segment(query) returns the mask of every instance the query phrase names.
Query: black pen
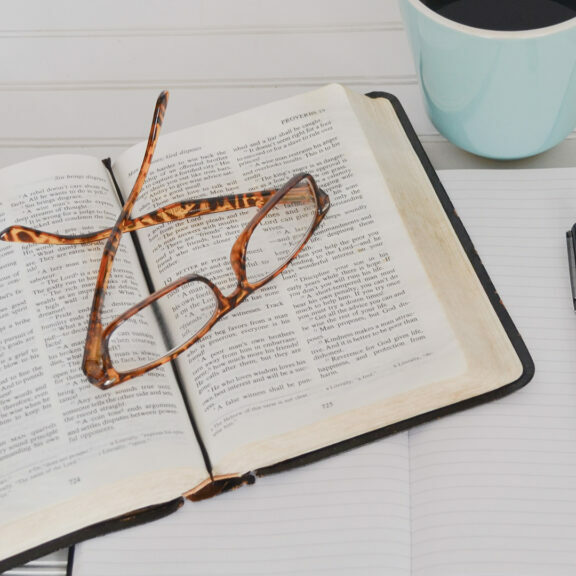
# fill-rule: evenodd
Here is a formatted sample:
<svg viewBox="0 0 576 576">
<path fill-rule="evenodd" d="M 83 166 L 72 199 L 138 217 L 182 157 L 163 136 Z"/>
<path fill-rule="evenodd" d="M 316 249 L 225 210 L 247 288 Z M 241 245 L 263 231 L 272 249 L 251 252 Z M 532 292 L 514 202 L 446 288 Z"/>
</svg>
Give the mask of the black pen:
<svg viewBox="0 0 576 576">
<path fill-rule="evenodd" d="M 569 269 L 573 306 L 576 312 L 576 225 L 575 223 L 571 230 L 566 233 L 567 245 L 568 251 Z"/>
</svg>

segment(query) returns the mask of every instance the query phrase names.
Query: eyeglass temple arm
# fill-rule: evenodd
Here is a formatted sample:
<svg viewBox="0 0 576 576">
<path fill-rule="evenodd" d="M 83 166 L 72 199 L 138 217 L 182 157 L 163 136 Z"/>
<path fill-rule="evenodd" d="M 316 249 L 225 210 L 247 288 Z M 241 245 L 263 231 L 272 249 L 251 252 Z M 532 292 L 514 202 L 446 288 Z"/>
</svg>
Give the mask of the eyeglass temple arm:
<svg viewBox="0 0 576 576">
<path fill-rule="evenodd" d="M 122 233 L 135 231 L 151 226 L 211 214 L 234 210 L 263 206 L 277 190 L 266 190 L 255 192 L 173 203 L 139 217 L 127 220 L 122 228 Z M 67 245 L 83 244 L 95 242 L 108 238 L 113 229 L 109 228 L 88 234 L 76 235 L 60 235 L 14 224 L 0 232 L 0 241 L 23 243 Z M 297 202 L 299 196 L 303 199 L 308 200 L 310 195 L 299 193 L 309 190 L 304 187 L 295 187 L 281 201 L 281 203 Z"/>
<path fill-rule="evenodd" d="M 91 308 L 82 364 L 82 369 L 90 382 L 100 387 L 106 387 L 108 383 L 107 369 L 102 353 L 102 310 L 115 255 L 123 233 L 123 229 L 130 217 L 130 213 L 143 186 L 150 167 L 162 124 L 168 100 L 168 92 L 162 92 L 157 100 L 144 157 L 137 178 L 130 194 L 127 199 L 115 224 L 111 230 L 104 248 L 99 270 Z"/>
</svg>

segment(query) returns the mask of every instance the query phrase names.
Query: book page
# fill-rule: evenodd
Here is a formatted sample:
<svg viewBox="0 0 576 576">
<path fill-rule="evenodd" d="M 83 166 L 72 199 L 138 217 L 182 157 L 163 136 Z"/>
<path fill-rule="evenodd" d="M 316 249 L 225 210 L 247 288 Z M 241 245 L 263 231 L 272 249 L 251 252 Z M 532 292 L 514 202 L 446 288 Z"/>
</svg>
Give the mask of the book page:
<svg viewBox="0 0 576 576">
<path fill-rule="evenodd" d="M 392 199 L 343 88 L 334 85 L 306 95 L 161 138 L 155 160 L 135 213 L 143 213 L 172 202 L 277 187 L 300 170 L 312 173 L 331 198 L 332 207 L 317 233 L 289 268 L 214 327 L 212 331 L 179 358 L 187 389 L 213 463 L 217 463 L 238 447 L 297 429 L 408 392 L 425 384 L 457 376 L 466 370 L 466 362 Z M 214 280 L 224 294 L 229 294 L 237 283 L 229 263 L 230 248 L 244 225 L 239 210 L 148 229 L 139 234 L 154 283 L 159 286 L 193 271 Z M 142 150 L 139 146 L 122 156 L 114 166 L 122 188 L 129 191 Z M 194 302 L 181 301 L 171 316 L 171 327 L 183 341 L 187 334 L 178 332 Z M 336 441 L 313 433 L 317 447 Z M 270 454 L 260 449 L 257 458 L 269 459 Z M 303 448 L 294 446 L 294 456 Z"/>
<path fill-rule="evenodd" d="M 110 396 L 90 384 L 80 369 L 89 311 L 102 252 L 103 243 L 71 246 L 0 243 L 0 258 L 0 452 L 0 557 L 10 556 L 21 548 L 28 548 L 75 529 L 142 506 L 173 499 L 207 476 L 179 390 L 169 370 L 126 385 Z M 80 156 L 44 158 L 0 171 L 0 229 L 17 224 L 63 234 L 83 233 L 105 228 L 115 221 L 120 208 L 106 170 L 99 160 Z M 146 295 L 146 287 L 128 238 L 116 259 L 105 310 L 106 318 L 119 313 Z M 142 498 L 133 487 L 135 477 L 148 475 L 152 484 L 156 475 L 156 493 Z M 41 522 L 42 509 L 61 506 L 68 502 L 74 518 L 66 517 L 64 510 Z M 179 488 L 165 479 L 165 469 L 183 468 Z M 101 490 L 105 486 L 116 486 L 107 494 Z M 99 492 L 104 500 L 91 499 Z"/>
<path fill-rule="evenodd" d="M 73 569 L 74 576 L 209 576 L 234 574 L 238 576 L 283 576 L 288 574 L 346 576 L 361 574 L 365 576 L 411 576 L 409 506 L 410 477 L 406 433 L 305 467 L 258 479 L 255 484 L 205 501 L 187 504 L 175 514 L 156 522 L 89 541 L 76 546 Z"/>
<path fill-rule="evenodd" d="M 410 431 L 414 576 L 478 576 L 501 574 L 521 574 L 525 576 L 572 576 L 576 571 L 576 488 L 576 319 L 572 305 L 565 234 L 576 221 L 576 169 L 543 170 L 453 171 L 439 173 L 449 194 L 501 296 L 533 356 L 536 367 L 535 380 L 512 395 Z"/>
</svg>

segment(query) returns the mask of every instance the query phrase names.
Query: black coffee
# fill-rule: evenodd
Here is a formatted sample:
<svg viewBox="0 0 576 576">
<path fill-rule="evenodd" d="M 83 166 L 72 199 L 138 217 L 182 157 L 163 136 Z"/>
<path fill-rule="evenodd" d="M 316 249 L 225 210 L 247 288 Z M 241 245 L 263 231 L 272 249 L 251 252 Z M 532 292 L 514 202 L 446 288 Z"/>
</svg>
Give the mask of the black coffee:
<svg viewBox="0 0 576 576">
<path fill-rule="evenodd" d="M 459 23 L 474 27 L 493 30 L 510 31 L 529 30 L 553 25 L 576 17 L 576 0 L 421 0 L 422 3 L 441 15 Z"/>
</svg>

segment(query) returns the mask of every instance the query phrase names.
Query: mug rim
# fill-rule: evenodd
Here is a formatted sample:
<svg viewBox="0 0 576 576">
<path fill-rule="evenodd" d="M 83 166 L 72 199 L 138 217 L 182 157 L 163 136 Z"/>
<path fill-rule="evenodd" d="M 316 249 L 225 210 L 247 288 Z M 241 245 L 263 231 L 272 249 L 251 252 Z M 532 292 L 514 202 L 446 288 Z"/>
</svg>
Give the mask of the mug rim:
<svg viewBox="0 0 576 576">
<path fill-rule="evenodd" d="M 427 6 L 420 0 L 404 0 L 409 3 L 417 10 L 433 21 L 444 26 L 469 35 L 473 35 L 479 37 L 505 39 L 517 40 L 547 36 L 571 29 L 576 27 L 576 16 L 562 22 L 552 25 L 534 29 L 505 31 L 506 30 L 495 30 L 475 27 L 457 22 L 439 14 Z"/>
</svg>

